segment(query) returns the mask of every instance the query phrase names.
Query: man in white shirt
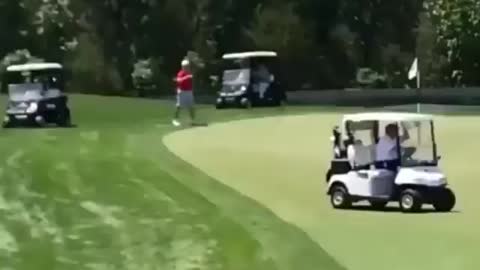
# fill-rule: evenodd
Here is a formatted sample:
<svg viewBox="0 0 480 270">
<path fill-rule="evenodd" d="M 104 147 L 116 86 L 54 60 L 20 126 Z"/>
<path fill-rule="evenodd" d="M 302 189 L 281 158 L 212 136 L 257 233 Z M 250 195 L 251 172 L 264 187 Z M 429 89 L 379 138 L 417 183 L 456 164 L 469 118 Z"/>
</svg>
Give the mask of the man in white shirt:
<svg viewBox="0 0 480 270">
<path fill-rule="evenodd" d="M 397 143 L 397 137 L 400 144 L 409 139 L 409 134 L 407 129 L 402 125 L 404 132 L 404 136 L 398 138 L 398 128 L 396 124 L 388 124 L 385 130 L 386 135 L 381 138 L 378 143 L 376 147 L 376 162 L 375 164 L 377 168 L 384 168 L 389 170 L 396 171 L 400 163 L 399 151 Z"/>
</svg>

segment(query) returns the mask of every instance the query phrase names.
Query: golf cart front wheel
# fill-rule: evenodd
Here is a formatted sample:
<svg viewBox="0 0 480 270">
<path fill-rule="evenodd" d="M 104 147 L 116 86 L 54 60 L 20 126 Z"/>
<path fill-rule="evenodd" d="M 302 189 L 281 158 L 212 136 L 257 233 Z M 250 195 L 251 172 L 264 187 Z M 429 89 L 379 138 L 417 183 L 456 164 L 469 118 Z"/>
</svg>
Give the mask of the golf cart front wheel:
<svg viewBox="0 0 480 270">
<path fill-rule="evenodd" d="M 410 189 L 406 189 L 401 193 L 399 201 L 400 207 L 402 211 L 408 213 L 417 212 L 421 210 L 423 203 L 422 195 L 418 190 Z"/>
<path fill-rule="evenodd" d="M 71 116 L 70 111 L 67 107 L 66 109 L 59 113 L 58 116 L 57 121 L 57 125 L 61 127 L 69 127 L 71 124 Z"/>
<path fill-rule="evenodd" d="M 11 122 L 9 120 L 8 122 L 6 121 L 2 123 L 2 127 L 8 129 L 6 128 L 11 128 L 13 126 Z"/>
<path fill-rule="evenodd" d="M 450 212 L 454 207 L 456 203 L 456 199 L 455 195 L 452 190 L 449 189 L 445 189 L 440 192 L 439 193 L 436 197 L 434 202 L 433 205 L 436 211 L 441 212 Z"/>
<path fill-rule="evenodd" d="M 223 109 L 225 106 L 225 104 L 223 100 L 224 99 L 218 98 L 216 101 L 215 105 L 216 109 Z"/>
<path fill-rule="evenodd" d="M 351 201 L 348 193 L 345 187 L 341 186 L 334 186 L 331 192 L 331 203 L 334 208 L 339 209 L 345 209 L 350 207 L 351 205 Z"/>
<path fill-rule="evenodd" d="M 250 99 L 246 98 L 242 98 L 240 101 L 240 105 L 244 108 L 246 109 L 250 109 L 252 106 L 252 101 L 251 103 Z"/>
</svg>

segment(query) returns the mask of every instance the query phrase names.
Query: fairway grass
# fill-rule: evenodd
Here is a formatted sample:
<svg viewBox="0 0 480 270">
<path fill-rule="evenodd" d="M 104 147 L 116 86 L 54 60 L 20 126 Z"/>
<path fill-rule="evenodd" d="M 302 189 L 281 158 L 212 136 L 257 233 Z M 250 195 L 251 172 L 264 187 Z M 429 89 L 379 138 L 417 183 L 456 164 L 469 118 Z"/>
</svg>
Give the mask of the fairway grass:
<svg viewBox="0 0 480 270">
<path fill-rule="evenodd" d="M 480 248 L 480 205 L 478 201 L 479 186 L 477 162 L 480 145 L 476 140 L 480 134 L 477 116 L 438 116 L 436 124 L 439 151 L 442 156 L 441 166 L 449 177 L 449 181 L 457 195 L 458 204 L 453 213 L 443 214 L 429 212 L 416 215 L 400 214 L 394 203 L 388 212 L 379 212 L 359 210 L 346 211 L 332 210 L 325 192 L 325 174 L 331 155 L 330 128 L 340 120 L 340 113 L 323 113 L 275 117 L 215 124 L 208 128 L 188 129 L 167 135 L 163 141 L 171 151 L 206 174 L 268 208 L 285 221 L 302 229 L 320 246 L 349 270 L 449 270 L 453 269 L 472 270 L 480 269 L 480 260 L 478 256 Z"/>
<path fill-rule="evenodd" d="M 172 103 L 153 100 L 87 96 L 72 96 L 73 121 L 78 127 L 69 129 L 23 129 L 1 130 L 0 138 L 0 269 L 30 270 L 45 269 L 81 269 L 104 270 L 117 269 L 140 270 L 154 269 L 191 270 L 196 269 L 255 270 L 324 269 L 339 270 L 343 268 L 301 230 L 281 220 L 263 206 L 215 180 L 173 155 L 162 143 L 162 137 L 175 130 L 170 126 Z M 251 111 L 232 110 L 219 113 L 211 108 L 201 107 L 198 114 L 207 122 L 233 120 L 272 115 L 286 115 L 311 109 L 271 109 Z"/>
</svg>

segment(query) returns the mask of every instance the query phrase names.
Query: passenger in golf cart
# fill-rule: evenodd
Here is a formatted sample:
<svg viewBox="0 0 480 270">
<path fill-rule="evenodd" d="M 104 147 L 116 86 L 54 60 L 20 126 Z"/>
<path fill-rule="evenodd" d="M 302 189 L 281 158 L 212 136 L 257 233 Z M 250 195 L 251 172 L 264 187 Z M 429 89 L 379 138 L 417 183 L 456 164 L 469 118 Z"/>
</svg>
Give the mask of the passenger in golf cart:
<svg viewBox="0 0 480 270">
<path fill-rule="evenodd" d="M 282 104 L 286 99 L 285 91 L 275 76 L 274 68 L 277 55 L 275 52 L 265 52 L 257 51 L 255 52 L 248 52 L 227 54 L 223 55 L 224 65 L 221 88 L 216 103 L 216 107 L 220 109 L 231 106 L 236 107 L 238 106 L 246 108 L 253 106 L 277 106 Z"/>
<path fill-rule="evenodd" d="M 364 113 L 345 116 L 342 125 L 342 130 L 335 128 L 332 140 L 334 144 L 334 157 L 327 175 L 328 190 L 333 208 L 347 208 L 353 203 L 366 200 L 375 208 L 384 208 L 389 201 L 398 201 L 402 210 L 406 212 L 419 211 L 424 204 L 432 204 L 437 211 L 450 211 L 455 206 L 455 195 L 447 186 L 446 176 L 442 173 L 438 166 L 437 148 L 434 133 L 434 125 L 432 116 L 427 115 L 404 113 Z"/>
<path fill-rule="evenodd" d="M 27 63 L 29 64 L 15 65 L 7 67 L 2 83 L 2 92 L 7 92 L 9 99 L 5 116 L 4 115 L 3 127 L 28 126 L 39 126 L 51 123 L 64 127 L 69 126 L 71 122 L 70 110 L 67 105 L 68 99 L 64 93 L 64 73 L 62 65 L 55 63 Z"/>
<path fill-rule="evenodd" d="M 275 79 L 274 75 L 270 73 L 267 67 L 263 64 L 257 64 L 253 69 L 252 73 L 252 77 L 253 91 L 258 94 L 260 99 L 264 99 L 265 93 L 268 89 Z"/>
</svg>

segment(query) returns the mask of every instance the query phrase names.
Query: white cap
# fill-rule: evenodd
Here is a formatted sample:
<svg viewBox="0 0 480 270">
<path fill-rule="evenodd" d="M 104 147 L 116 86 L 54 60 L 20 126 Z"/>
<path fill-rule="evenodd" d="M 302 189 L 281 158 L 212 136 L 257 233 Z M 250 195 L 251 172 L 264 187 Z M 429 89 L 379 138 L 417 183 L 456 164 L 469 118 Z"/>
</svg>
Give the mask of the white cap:
<svg viewBox="0 0 480 270">
<path fill-rule="evenodd" d="M 189 65 L 191 63 L 186 59 L 185 59 L 181 62 L 181 66 L 184 67 Z"/>
</svg>

